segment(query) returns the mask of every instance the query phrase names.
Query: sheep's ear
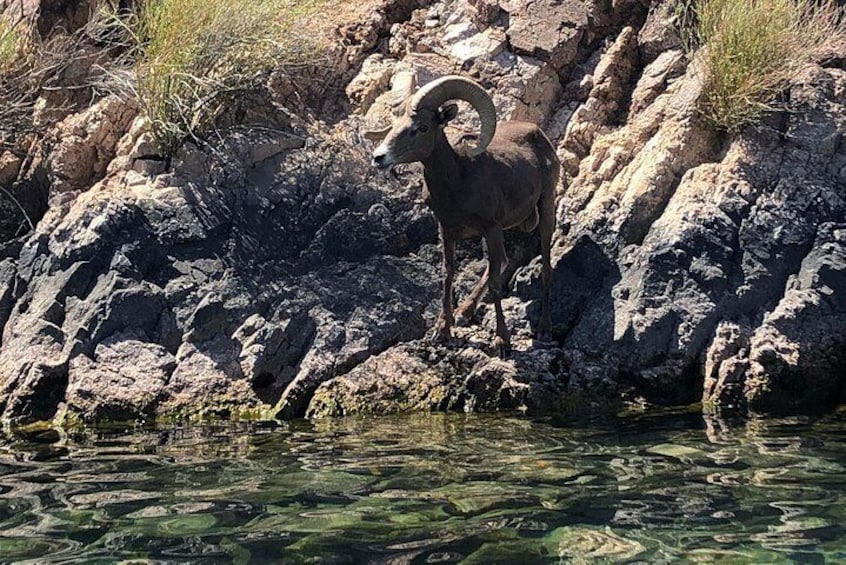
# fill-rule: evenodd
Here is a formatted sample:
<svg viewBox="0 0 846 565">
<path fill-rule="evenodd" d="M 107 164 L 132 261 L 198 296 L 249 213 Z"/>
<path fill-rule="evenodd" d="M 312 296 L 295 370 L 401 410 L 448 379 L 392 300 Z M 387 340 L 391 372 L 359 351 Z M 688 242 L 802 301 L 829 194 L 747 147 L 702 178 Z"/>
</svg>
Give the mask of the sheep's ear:
<svg viewBox="0 0 846 565">
<path fill-rule="evenodd" d="M 391 129 L 391 126 L 386 126 L 388 127 L 382 129 L 376 130 L 367 130 L 361 133 L 368 140 L 374 142 L 379 142 L 387 136 Z"/>
<path fill-rule="evenodd" d="M 458 106 L 455 104 L 448 104 L 441 108 L 438 113 L 436 117 L 437 123 L 442 126 L 445 125 L 456 117 L 458 112 Z"/>
</svg>

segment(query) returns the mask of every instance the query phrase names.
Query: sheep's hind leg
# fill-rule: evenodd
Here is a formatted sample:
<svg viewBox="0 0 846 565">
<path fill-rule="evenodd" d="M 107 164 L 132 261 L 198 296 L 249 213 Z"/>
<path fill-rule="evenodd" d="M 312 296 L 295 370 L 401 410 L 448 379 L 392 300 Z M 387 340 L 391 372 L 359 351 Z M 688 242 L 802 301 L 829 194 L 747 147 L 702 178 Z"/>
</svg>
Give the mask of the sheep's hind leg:
<svg viewBox="0 0 846 565">
<path fill-rule="evenodd" d="M 441 313 L 433 329 L 431 338 L 436 341 L 443 341 L 448 340 L 451 336 L 451 328 L 454 324 L 452 297 L 452 288 L 455 272 L 455 240 L 449 237 L 441 226 L 440 232 L 442 241 L 443 261 L 443 285 L 442 308 Z"/>
<path fill-rule="evenodd" d="M 463 326 L 469 324 L 475 313 L 480 300 L 488 288 L 489 272 L 489 266 L 487 266 L 479 281 L 469 294 L 461 303 L 455 313 L 455 317 L 458 325 Z"/>
<path fill-rule="evenodd" d="M 468 325 L 474 316 L 480 301 L 488 289 L 490 266 L 488 265 L 476 286 L 472 290 L 466 298 L 461 303 L 455 313 L 456 324 L 461 326 Z M 501 272 L 504 272 L 508 267 L 508 258 L 503 249 L 503 256 Z"/>
<path fill-rule="evenodd" d="M 542 267 L 542 285 L 543 289 L 541 318 L 538 327 L 538 339 L 545 341 L 552 340 L 551 329 L 550 304 L 550 292 L 552 271 L 550 258 L 551 252 L 551 246 L 555 224 L 555 183 L 552 183 L 551 189 L 544 192 L 538 205 L 540 219 L 539 226 L 541 245 Z"/>
<path fill-rule="evenodd" d="M 489 258 L 489 275 L 488 286 L 495 305 L 496 315 L 496 337 L 494 341 L 494 345 L 499 355 L 504 358 L 510 350 L 510 334 L 504 316 L 501 303 L 502 293 L 502 269 L 506 259 L 502 226 L 497 226 L 487 231 L 485 238 L 487 243 Z"/>
</svg>

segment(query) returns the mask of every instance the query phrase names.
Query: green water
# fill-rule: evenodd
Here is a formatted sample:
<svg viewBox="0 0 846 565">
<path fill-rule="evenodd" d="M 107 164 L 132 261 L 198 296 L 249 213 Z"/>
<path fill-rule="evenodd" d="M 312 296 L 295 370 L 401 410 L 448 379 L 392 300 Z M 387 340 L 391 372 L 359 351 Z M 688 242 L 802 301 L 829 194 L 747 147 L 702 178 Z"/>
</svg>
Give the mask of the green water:
<svg viewBox="0 0 846 565">
<path fill-rule="evenodd" d="M 585 424 L 553 424 L 503 416 L 422 416 L 265 426 L 232 425 L 83 433 L 67 436 L 52 431 L 6 439 L 0 448 L 0 561 L 46 563 L 182 562 L 195 563 L 707 563 L 846 563 L 846 412 L 819 419 L 755 419 L 730 423 L 697 415 L 677 415 Z"/>
</svg>

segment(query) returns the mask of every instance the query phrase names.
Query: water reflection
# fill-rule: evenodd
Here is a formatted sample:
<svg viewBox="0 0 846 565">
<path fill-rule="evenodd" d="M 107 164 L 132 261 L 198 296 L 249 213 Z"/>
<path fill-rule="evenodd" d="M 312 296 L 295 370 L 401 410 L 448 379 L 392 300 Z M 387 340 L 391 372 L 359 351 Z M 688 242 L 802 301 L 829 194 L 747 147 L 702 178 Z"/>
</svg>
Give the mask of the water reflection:
<svg viewBox="0 0 846 565">
<path fill-rule="evenodd" d="M 0 560 L 65 563 L 131 560 L 254 563 L 488 563 L 492 562 L 639 563 L 822 563 L 846 561 L 846 417 L 842 412 L 821 420 L 753 418 L 731 423 L 715 416 L 673 415 L 564 426 L 507 417 L 445 415 L 336 420 L 278 425 L 231 425 L 89 431 L 67 435 L 52 431 L 8 438 L 0 445 Z"/>
</svg>

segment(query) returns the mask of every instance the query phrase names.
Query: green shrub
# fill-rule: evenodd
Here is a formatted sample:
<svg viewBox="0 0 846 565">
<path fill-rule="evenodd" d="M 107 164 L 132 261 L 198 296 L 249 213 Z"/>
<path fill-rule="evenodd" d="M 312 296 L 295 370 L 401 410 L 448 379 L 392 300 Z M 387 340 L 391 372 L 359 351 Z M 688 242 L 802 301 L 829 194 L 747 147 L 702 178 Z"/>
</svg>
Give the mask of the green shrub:
<svg viewBox="0 0 846 565">
<path fill-rule="evenodd" d="M 326 2 L 321 0 L 142 0 L 131 17 L 120 20 L 135 44 L 135 76 L 133 90 L 151 124 L 152 131 L 163 153 L 171 156 L 186 139 L 198 140 L 212 130 L 216 120 L 239 94 L 255 89 L 273 69 L 314 58 L 319 47 L 316 38 L 308 34 L 302 26 Z"/>
<path fill-rule="evenodd" d="M 20 55 L 25 42 L 25 38 L 19 27 L 15 24 L 10 22 L 5 18 L 0 18 L 0 74 L 4 74 L 15 65 Z"/>
<path fill-rule="evenodd" d="M 14 21 L 0 16 L 0 150 L 11 150 L 20 155 L 26 154 L 26 146 L 31 144 L 30 135 L 42 133 L 34 124 L 33 115 L 36 101 L 50 78 L 60 73 L 77 55 L 77 38 L 64 35 L 44 42 L 33 29 L 33 24 L 30 19 L 22 18 Z"/>
<path fill-rule="evenodd" d="M 762 114 L 776 107 L 779 96 L 800 68 L 819 57 L 821 49 L 838 39 L 846 39 L 846 10 L 829 1 L 803 0 L 691 0 L 681 7 L 683 14 L 694 14 L 684 42 L 689 50 L 703 45 L 702 60 L 705 76 L 702 109 L 704 116 L 717 127 L 733 132 L 760 119 Z"/>
</svg>

